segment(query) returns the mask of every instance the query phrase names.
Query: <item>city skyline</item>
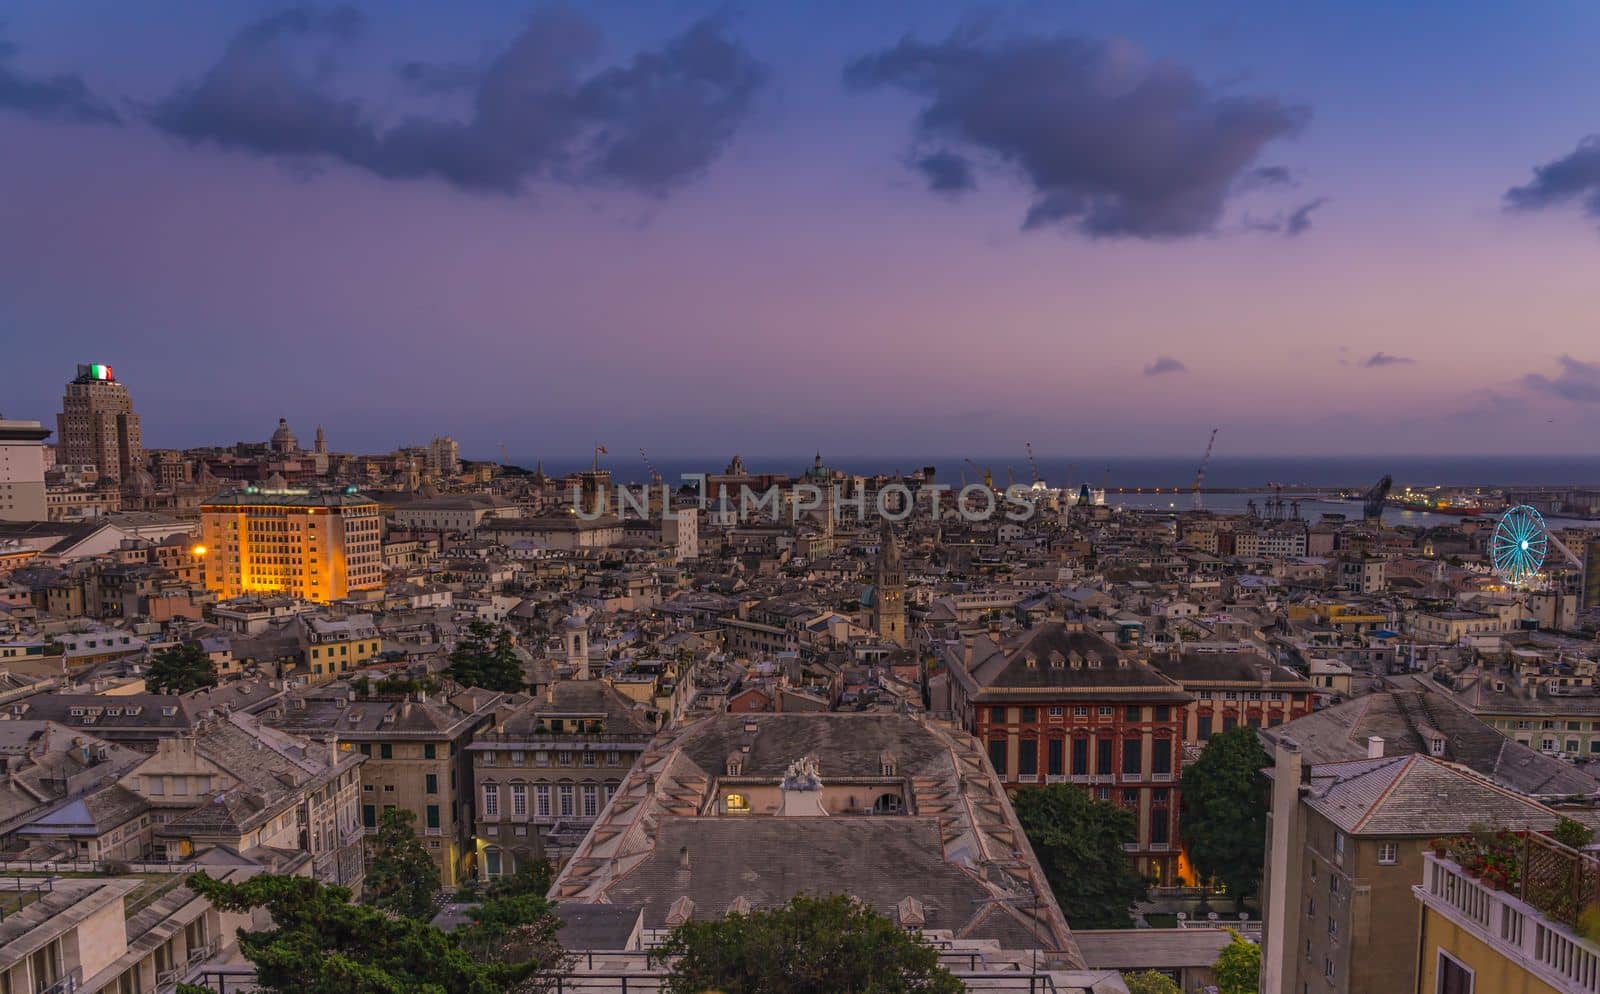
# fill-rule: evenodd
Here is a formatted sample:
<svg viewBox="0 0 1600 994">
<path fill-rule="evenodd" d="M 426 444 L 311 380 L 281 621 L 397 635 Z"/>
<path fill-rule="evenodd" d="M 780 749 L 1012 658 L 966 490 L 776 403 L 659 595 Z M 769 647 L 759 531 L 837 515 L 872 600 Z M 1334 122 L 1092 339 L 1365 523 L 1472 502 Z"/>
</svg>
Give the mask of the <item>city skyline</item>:
<svg viewBox="0 0 1600 994">
<path fill-rule="evenodd" d="M 1543 4 L 1516 10 L 1176 4 L 753 8 L 731 12 L 694 2 L 641 12 L 625 4 L 308 7 L 167 4 L 161 18 L 111 3 L 58 6 L 23 0 L 0 33 L 0 285 L 0 342 L 8 356 L 4 416 L 51 422 L 76 362 L 108 362 L 131 391 L 150 447 L 182 447 L 260 438 L 283 416 L 304 433 L 323 423 L 338 449 L 377 451 L 447 432 L 474 458 L 538 454 L 550 440 L 592 435 L 622 454 L 783 453 L 1012 452 L 1027 438 L 1048 452 L 1199 455 L 1205 429 L 1219 424 L 1229 454 L 1579 453 L 1600 421 L 1600 350 L 1583 318 L 1600 302 L 1596 71 L 1586 49 L 1600 11 Z"/>
</svg>

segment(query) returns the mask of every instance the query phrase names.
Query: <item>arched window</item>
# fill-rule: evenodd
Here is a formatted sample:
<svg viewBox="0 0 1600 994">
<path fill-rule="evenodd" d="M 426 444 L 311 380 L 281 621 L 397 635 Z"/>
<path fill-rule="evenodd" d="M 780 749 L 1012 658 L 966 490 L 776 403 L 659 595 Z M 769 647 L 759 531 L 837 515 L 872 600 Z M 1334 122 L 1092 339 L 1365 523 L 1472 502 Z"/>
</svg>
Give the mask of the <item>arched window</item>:
<svg viewBox="0 0 1600 994">
<path fill-rule="evenodd" d="M 879 796 L 875 801 L 872 809 L 873 813 L 878 815 L 903 813 L 905 809 L 903 800 L 898 794 L 886 793 Z"/>
</svg>

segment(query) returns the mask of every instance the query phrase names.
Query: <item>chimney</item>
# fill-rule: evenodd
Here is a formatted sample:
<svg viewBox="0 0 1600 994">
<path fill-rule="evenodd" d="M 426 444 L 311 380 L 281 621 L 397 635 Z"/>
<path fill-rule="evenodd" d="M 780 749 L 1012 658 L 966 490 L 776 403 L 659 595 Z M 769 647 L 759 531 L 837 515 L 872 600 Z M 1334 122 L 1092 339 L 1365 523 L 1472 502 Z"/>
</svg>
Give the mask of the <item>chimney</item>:
<svg viewBox="0 0 1600 994">
<path fill-rule="evenodd" d="M 1378 759 L 1384 756 L 1385 741 L 1382 737 L 1376 736 L 1369 736 L 1367 743 L 1367 758 L 1372 759 Z"/>
</svg>

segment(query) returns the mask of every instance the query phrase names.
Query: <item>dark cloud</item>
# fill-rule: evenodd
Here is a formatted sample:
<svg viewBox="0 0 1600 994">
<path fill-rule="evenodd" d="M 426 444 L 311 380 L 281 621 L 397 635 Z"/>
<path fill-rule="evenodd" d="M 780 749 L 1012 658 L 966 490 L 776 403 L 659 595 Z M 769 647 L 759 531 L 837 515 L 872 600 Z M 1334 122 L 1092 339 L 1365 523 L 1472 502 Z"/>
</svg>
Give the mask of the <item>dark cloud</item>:
<svg viewBox="0 0 1600 994">
<path fill-rule="evenodd" d="M 579 111 L 600 129 L 596 137 L 601 149 L 594 166 L 599 174 L 625 184 L 661 191 L 704 170 L 730 141 L 768 75 L 765 68 L 725 36 L 719 22 L 703 19 L 659 51 L 640 53 L 629 66 L 606 70 L 583 85 L 577 93 Z"/>
<path fill-rule="evenodd" d="M 929 190 L 950 194 L 956 194 L 976 189 L 976 176 L 970 159 L 946 149 L 918 158 L 916 165 L 927 181 Z"/>
<path fill-rule="evenodd" d="M 978 26 L 959 31 L 943 42 L 927 43 L 908 38 L 893 47 L 859 58 L 846 69 L 846 81 L 857 88 L 900 87 L 926 99 L 914 125 L 918 139 L 932 144 L 963 143 L 989 153 L 1016 168 L 1036 196 L 1025 217 L 1024 228 L 1070 222 L 1089 235 L 1152 238 L 1192 236 L 1213 231 L 1231 193 L 1269 141 L 1294 134 L 1308 118 L 1308 112 L 1267 97 L 1230 97 L 1199 81 L 1191 70 L 1167 61 L 1147 62 L 1126 44 L 1069 37 L 995 42 Z"/>
<path fill-rule="evenodd" d="M 1285 224 L 1284 233 L 1289 237 L 1295 237 L 1307 231 L 1312 227 L 1311 214 L 1327 202 L 1327 198 L 1318 198 L 1303 205 L 1291 212 Z"/>
<path fill-rule="evenodd" d="M 1243 228 L 1248 231 L 1277 234 L 1292 238 L 1301 235 L 1312 228 L 1311 214 L 1327 203 L 1328 198 L 1317 198 L 1298 207 L 1286 215 L 1280 212 L 1269 218 L 1258 218 L 1246 214 L 1241 223 Z"/>
<path fill-rule="evenodd" d="M 1503 197 L 1508 208 L 1522 210 L 1538 210 L 1564 204 L 1582 196 L 1586 212 L 1600 218 L 1600 135 L 1592 135 L 1583 139 L 1574 151 L 1566 156 L 1534 168 L 1534 180 L 1526 185 L 1509 189 Z"/>
<path fill-rule="evenodd" d="M 332 52 L 353 40 L 363 28 L 363 15 L 348 6 L 325 11 L 294 6 L 245 26 L 228 44 L 220 60 L 197 81 L 184 85 L 150 111 L 151 122 L 160 129 L 190 142 L 211 142 L 223 147 L 276 156 L 326 156 L 356 163 L 372 155 L 378 137 L 358 101 L 340 98 L 329 92 L 328 67 Z"/>
<path fill-rule="evenodd" d="M 630 62 L 585 76 L 584 67 L 598 55 L 602 38 L 596 24 L 579 11 L 554 6 L 539 11 L 483 71 L 417 62 L 400 66 L 399 75 L 411 90 L 425 93 L 468 92 L 471 110 L 460 119 L 411 116 L 388 128 L 375 121 L 358 101 L 335 95 L 329 78 L 330 48 L 348 41 L 360 27 L 360 15 L 346 8 L 326 13 L 301 6 L 248 26 L 229 44 L 221 60 L 198 81 L 183 87 L 156 108 L 151 121 L 177 137 L 273 156 L 340 161 L 391 179 L 439 179 L 468 190 L 514 194 L 535 179 L 612 183 L 661 194 L 701 173 L 722 151 L 748 113 L 767 71 L 727 37 L 719 20 L 703 19 L 660 48 L 640 53 Z"/>
<path fill-rule="evenodd" d="M 1416 360 L 1405 356 L 1391 355 L 1380 351 L 1362 361 L 1358 364 L 1363 368 L 1373 369 L 1399 365 L 1408 365 L 1415 364 Z"/>
<path fill-rule="evenodd" d="M 476 87 L 483 75 L 481 70 L 472 66 L 456 64 L 439 64 L 414 61 L 401 64 L 395 70 L 396 76 L 408 89 L 418 94 L 431 96 L 469 91 Z"/>
<path fill-rule="evenodd" d="M 1243 192 L 1256 190 L 1290 188 L 1298 185 L 1288 167 L 1275 165 L 1259 167 L 1245 171 L 1235 185 L 1236 192 Z"/>
<path fill-rule="evenodd" d="M 1533 391 L 1579 403 L 1600 403 L 1600 363 L 1580 361 L 1568 355 L 1561 355 L 1558 360 L 1561 372 L 1553 378 L 1540 374 L 1530 374 L 1524 377 L 1523 385 Z"/>
<path fill-rule="evenodd" d="M 121 117 L 111 106 L 91 92 L 80 76 L 75 74 L 61 74 L 45 76 L 31 76 L 16 70 L 11 64 L 16 52 L 15 46 L 0 38 L 0 110 L 9 110 L 42 120 L 76 123 L 119 124 Z"/>
<path fill-rule="evenodd" d="M 1143 376 L 1153 376 L 1186 372 L 1187 368 L 1185 364 L 1177 359 L 1166 356 L 1160 356 L 1143 368 Z"/>
</svg>

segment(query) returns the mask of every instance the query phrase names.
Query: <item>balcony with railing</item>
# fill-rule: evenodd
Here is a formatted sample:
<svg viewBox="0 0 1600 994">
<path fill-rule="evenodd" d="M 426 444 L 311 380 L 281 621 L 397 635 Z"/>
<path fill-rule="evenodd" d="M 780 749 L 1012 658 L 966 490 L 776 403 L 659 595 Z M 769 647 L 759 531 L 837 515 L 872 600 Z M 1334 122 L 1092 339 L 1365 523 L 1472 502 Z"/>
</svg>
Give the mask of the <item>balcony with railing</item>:
<svg viewBox="0 0 1600 994">
<path fill-rule="evenodd" d="M 38 987 L 39 994 L 74 994 L 81 989 L 82 981 L 82 973 L 80 968 L 74 968 L 58 979 L 46 985 L 42 984 Z"/>
<path fill-rule="evenodd" d="M 1424 881 L 1412 889 L 1424 906 L 1458 925 L 1511 962 L 1559 990 L 1600 994 L 1600 944 L 1585 935 L 1579 924 L 1580 917 L 1600 899 L 1600 860 L 1535 833 L 1520 834 L 1500 833 L 1498 845 L 1485 840 L 1462 844 L 1456 840 L 1425 854 Z"/>
</svg>

